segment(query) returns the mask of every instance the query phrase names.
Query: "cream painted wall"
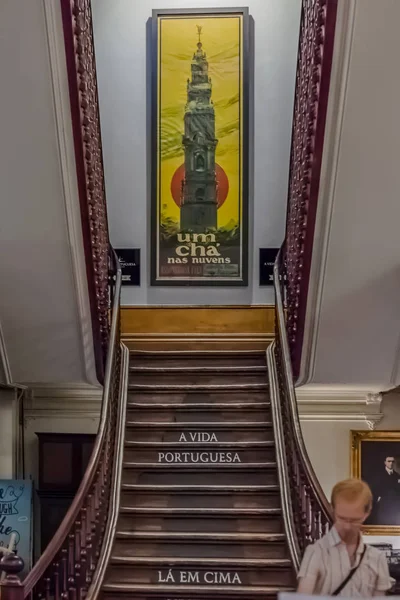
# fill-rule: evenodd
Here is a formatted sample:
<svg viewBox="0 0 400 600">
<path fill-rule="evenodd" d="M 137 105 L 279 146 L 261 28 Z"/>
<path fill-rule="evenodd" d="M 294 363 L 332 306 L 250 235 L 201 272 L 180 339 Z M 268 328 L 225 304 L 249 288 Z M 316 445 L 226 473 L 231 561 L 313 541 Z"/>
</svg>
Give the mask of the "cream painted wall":
<svg viewBox="0 0 400 600">
<path fill-rule="evenodd" d="M 302 429 L 307 450 L 316 474 L 326 495 L 330 498 L 331 491 L 335 483 L 350 476 L 351 470 L 350 434 L 351 430 L 369 430 L 367 422 L 350 417 L 346 420 L 344 415 L 336 420 L 319 420 L 316 416 L 311 422 L 304 414 L 301 418 Z M 400 393 L 396 391 L 384 395 L 381 406 L 383 416 L 381 421 L 376 425 L 375 430 L 400 430 Z M 371 543 L 383 542 L 392 543 L 394 548 L 400 548 L 400 536 L 387 537 L 379 536 L 366 536 L 367 541 Z M 331 406 L 331 410 L 336 410 L 335 404 Z"/>
<path fill-rule="evenodd" d="M 335 420 L 334 418 L 328 420 L 321 415 L 315 417 L 311 420 L 303 413 L 300 405 L 301 423 L 306 446 L 315 471 L 327 496 L 329 497 L 333 486 L 339 480 L 350 476 L 350 430 L 370 430 L 367 422 L 368 414 L 361 418 L 349 415 L 347 419 L 344 413 Z M 382 420 L 375 426 L 375 430 L 400 430 L 400 393 L 396 391 L 384 395 L 381 406 Z M 331 404 L 331 411 L 336 410 L 335 406 Z"/>
<path fill-rule="evenodd" d="M 94 0 L 92 4 L 107 196 L 111 238 L 115 247 L 141 247 L 142 284 L 140 288 L 123 288 L 122 300 L 124 304 L 215 304 L 266 304 L 275 302 L 272 288 L 259 288 L 259 247 L 279 247 L 283 239 L 286 210 L 287 187 L 300 12 L 300 0 L 193 0 Z M 250 134 L 251 142 L 250 197 L 249 288 L 181 288 L 149 287 L 149 197 L 147 179 L 149 164 L 147 157 L 149 138 L 149 96 L 146 87 L 149 81 L 150 65 L 146 50 L 146 24 L 154 9 L 248 6 L 254 21 L 255 64 L 254 69 L 254 98 L 251 109 L 255 119 Z"/>
<path fill-rule="evenodd" d="M 352 429 L 359 430 L 368 430 L 368 424 L 357 421 L 306 421 L 302 420 L 302 427 L 306 445 L 313 467 L 325 493 L 329 499 L 334 483 L 350 476 L 350 432 Z"/>
<path fill-rule="evenodd" d="M 1 202 L 0 243 L 0 320 L 12 378 L 14 382 L 96 383 L 90 317 L 75 171 L 73 143 L 70 119 L 68 89 L 60 8 L 60 3 L 47 0 L 2 0 L 0 8 L 0 68 L 3 83 L 0 98 L 0 192 Z"/>
<path fill-rule="evenodd" d="M 348 0 L 339 3 L 339 14 L 325 144 L 309 297 L 306 338 L 304 346 L 301 383 L 352 385 L 370 386 L 371 391 L 386 390 L 400 384 L 400 269 L 398 224 L 400 220 L 400 204 L 399 200 L 400 78 L 395 75 L 398 71 L 400 4 L 397 0 Z"/>
</svg>

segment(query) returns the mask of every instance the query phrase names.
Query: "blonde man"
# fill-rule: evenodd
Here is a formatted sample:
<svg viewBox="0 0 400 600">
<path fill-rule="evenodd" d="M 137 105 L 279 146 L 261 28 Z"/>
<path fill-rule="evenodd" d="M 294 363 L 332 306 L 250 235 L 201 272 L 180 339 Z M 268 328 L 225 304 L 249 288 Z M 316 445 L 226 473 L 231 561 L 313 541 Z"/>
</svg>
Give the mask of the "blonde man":
<svg viewBox="0 0 400 600">
<path fill-rule="evenodd" d="M 299 573 L 298 593 L 331 596 L 360 597 L 383 596 L 392 586 L 385 554 L 376 549 L 363 543 L 361 532 L 362 525 L 371 512 L 373 500 L 371 490 L 365 482 L 355 479 L 349 479 L 338 483 L 333 488 L 331 500 L 334 518 L 334 525 L 328 534 L 306 549 Z"/>
</svg>

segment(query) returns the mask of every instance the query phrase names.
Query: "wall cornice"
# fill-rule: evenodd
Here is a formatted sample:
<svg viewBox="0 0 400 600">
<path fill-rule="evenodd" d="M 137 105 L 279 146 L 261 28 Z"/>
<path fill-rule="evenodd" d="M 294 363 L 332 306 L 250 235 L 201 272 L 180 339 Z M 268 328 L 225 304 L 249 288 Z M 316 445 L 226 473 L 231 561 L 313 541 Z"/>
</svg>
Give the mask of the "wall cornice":
<svg viewBox="0 0 400 600">
<path fill-rule="evenodd" d="M 362 387 L 310 384 L 296 389 L 300 419 L 304 421 L 331 421 L 361 423 L 368 426 L 371 430 L 375 428 L 384 416 L 381 410 L 382 395 L 376 390 L 367 389 Z"/>
<path fill-rule="evenodd" d="M 77 419 L 88 418 L 96 420 L 99 418 L 102 398 L 102 388 L 88 385 L 66 385 L 62 386 L 48 385 L 44 385 L 33 389 L 29 398 L 25 401 L 24 408 L 24 417 L 25 421 L 36 419 Z"/>
</svg>

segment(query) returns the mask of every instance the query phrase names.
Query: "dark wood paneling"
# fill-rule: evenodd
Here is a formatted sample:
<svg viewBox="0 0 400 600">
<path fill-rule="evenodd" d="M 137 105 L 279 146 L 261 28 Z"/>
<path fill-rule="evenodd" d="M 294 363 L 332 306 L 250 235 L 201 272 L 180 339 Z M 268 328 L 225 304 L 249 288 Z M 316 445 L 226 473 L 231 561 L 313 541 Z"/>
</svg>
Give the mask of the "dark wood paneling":
<svg viewBox="0 0 400 600">
<path fill-rule="evenodd" d="M 41 531 L 41 546 L 42 552 L 56 532 L 66 513 L 79 486 L 91 455 L 94 442 L 95 435 L 86 434 L 37 433 L 39 441 L 39 484 L 38 495 L 40 503 Z"/>
</svg>

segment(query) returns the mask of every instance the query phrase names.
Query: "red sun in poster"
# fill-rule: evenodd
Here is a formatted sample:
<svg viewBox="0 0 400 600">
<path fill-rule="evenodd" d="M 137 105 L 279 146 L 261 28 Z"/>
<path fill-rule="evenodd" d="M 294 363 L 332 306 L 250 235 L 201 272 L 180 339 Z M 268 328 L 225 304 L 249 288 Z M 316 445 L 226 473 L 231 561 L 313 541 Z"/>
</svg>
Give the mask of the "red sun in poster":
<svg viewBox="0 0 400 600">
<path fill-rule="evenodd" d="M 227 198 L 229 190 L 229 180 L 223 168 L 216 164 L 216 176 L 218 189 L 217 198 L 218 208 L 220 208 Z M 178 207 L 180 207 L 181 197 L 181 186 L 185 176 L 185 167 L 183 163 L 175 172 L 171 181 L 171 193 L 174 200 Z"/>
</svg>

